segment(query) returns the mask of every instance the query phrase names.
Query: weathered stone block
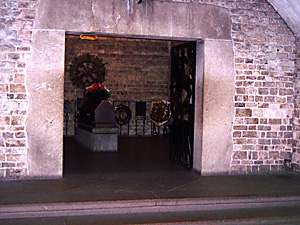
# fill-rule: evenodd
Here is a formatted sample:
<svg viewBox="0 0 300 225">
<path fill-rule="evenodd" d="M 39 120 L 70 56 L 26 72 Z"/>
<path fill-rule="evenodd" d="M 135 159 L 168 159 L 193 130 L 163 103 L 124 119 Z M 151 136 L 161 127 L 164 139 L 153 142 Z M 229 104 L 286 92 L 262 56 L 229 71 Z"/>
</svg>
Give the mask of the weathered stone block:
<svg viewBox="0 0 300 225">
<path fill-rule="evenodd" d="M 65 35 L 65 31 L 46 31 L 38 30 L 34 32 L 33 49 L 32 56 L 28 64 L 28 68 L 26 80 L 29 94 L 29 105 L 28 118 L 26 122 L 27 128 L 28 145 L 29 149 L 28 156 L 29 176 L 39 178 L 58 178 L 62 176 L 63 128 L 62 129 L 63 119 L 63 91 L 64 57 Z"/>
<path fill-rule="evenodd" d="M 255 165 L 259 165 L 263 164 L 263 161 L 261 160 L 255 160 L 254 163 Z"/>
<path fill-rule="evenodd" d="M 267 132 L 267 138 L 277 138 L 277 132 Z"/>
<path fill-rule="evenodd" d="M 234 175 L 235 174 L 245 174 L 247 171 L 247 167 L 244 165 L 231 165 L 231 169 L 230 172 L 231 170 L 230 174 Z"/>
<path fill-rule="evenodd" d="M 239 117 L 251 117 L 252 115 L 252 109 L 243 109 L 237 108 L 236 111 L 236 116 Z"/>
<path fill-rule="evenodd" d="M 0 125 L 10 125 L 10 117 L 8 116 L 0 116 Z"/>
<path fill-rule="evenodd" d="M 242 135 L 242 137 L 254 138 L 259 136 L 258 135 L 256 131 L 244 131 Z"/>
<path fill-rule="evenodd" d="M 248 124 L 258 124 L 259 122 L 258 118 L 245 118 L 245 123 Z"/>
<path fill-rule="evenodd" d="M 9 154 L 6 156 L 6 160 L 9 161 L 14 161 L 12 162 L 20 161 L 24 161 L 26 160 L 26 156 L 25 155 L 15 154 Z"/>
<path fill-rule="evenodd" d="M 22 177 L 26 177 L 27 175 L 27 169 L 7 169 L 6 172 L 6 178 L 11 179 L 18 179 Z"/>
<path fill-rule="evenodd" d="M 23 10 L 23 19 L 27 19 L 31 20 L 35 18 L 36 11 L 34 10 Z"/>
<path fill-rule="evenodd" d="M 6 84 L 0 84 L 0 92 L 8 92 L 8 85 Z"/>
<path fill-rule="evenodd" d="M 234 126 L 233 129 L 236 130 L 247 130 L 247 126 L 245 125 L 236 125 L 238 126 Z"/>
<path fill-rule="evenodd" d="M 3 132 L 2 135 L 3 138 L 6 139 L 13 138 L 14 137 L 14 133 L 10 132 Z"/>
<path fill-rule="evenodd" d="M 269 119 L 269 124 L 273 125 L 276 124 L 282 124 L 282 120 L 280 119 Z"/>
<path fill-rule="evenodd" d="M 27 119 L 23 116 L 12 116 L 11 119 L 11 125 L 15 126 L 16 125 L 23 125 L 25 123 L 25 119 Z"/>
<path fill-rule="evenodd" d="M 203 175 L 228 173 L 230 169 L 230 160 L 233 149 L 232 136 L 232 128 L 234 109 L 233 97 L 235 92 L 234 83 L 235 83 L 233 67 L 233 52 L 231 42 L 223 41 L 210 40 L 205 42 L 204 69 L 205 67 L 203 83 L 198 85 L 203 85 L 204 89 L 203 90 L 204 95 L 203 100 L 203 126 L 202 159 L 202 173 Z M 199 87 L 198 90 L 198 95 L 201 96 L 202 94 Z M 201 76 L 195 79 L 200 81 L 201 81 Z M 199 142 L 196 135 L 195 141 Z M 236 110 L 245 110 L 240 108 Z M 199 63 L 199 67 L 199 71 L 201 67 Z M 222 155 L 221 159 L 218 155 Z M 200 104 L 196 107 L 201 107 Z M 214 128 L 218 127 L 217 130 Z"/>
<path fill-rule="evenodd" d="M 272 159 L 276 159 L 276 160 L 280 158 L 279 156 L 279 152 L 275 151 L 270 151 L 269 154 L 269 158 Z"/>
<path fill-rule="evenodd" d="M 270 169 L 270 165 L 259 165 L 259 171 L 261 174 L 265 174 L 270 172 L 271 168 Z"/>
<path fill-rule="evenodd" d="M 26 92 L 25 85 L 23 84 L 10 84 L 10 91 L 13 93 L 24 93 Z"/>
<path fill-rule="evenodd" d="M 290 152 L 280 152 L 280 159 L 292 159 L 292 153 Z"/>
<path fill-rule="evenodd" d="M 26 142 L 25 140 L 9 139 L 5 141 L 6 148 L 7 147 L 24 147 L 26 146 Z"/>
<path fill-rule="evenodd" d="M 258 142 L 259 144 L 264 145 L 270 145 L 271 144 L 271 140 L 269 139 L 259 139 Z"/>
<path fill-rule="evenodd" d="M 237 151 L 239 152 L 234 151 L 233 154 L 233 159 L 247 159 L 247 152 L 245 151 Z"/>
<path fill-rule="evenodd" d="M 77 131 L 76 136 L 76 140 L 82 145 L 88 149 L 92 151 L 99 152 L 114 152 L 118 151 L 118 139 L 119 129 L 117 128 L 93 128 L 93 131 L 91 132 L 78 128 Z"/>
<path fill-rule="evenodd" d="M 25 132 L 16 132 L 15 134 L 16 138 L 25 138 L 26 137 Z"/>
</svg>

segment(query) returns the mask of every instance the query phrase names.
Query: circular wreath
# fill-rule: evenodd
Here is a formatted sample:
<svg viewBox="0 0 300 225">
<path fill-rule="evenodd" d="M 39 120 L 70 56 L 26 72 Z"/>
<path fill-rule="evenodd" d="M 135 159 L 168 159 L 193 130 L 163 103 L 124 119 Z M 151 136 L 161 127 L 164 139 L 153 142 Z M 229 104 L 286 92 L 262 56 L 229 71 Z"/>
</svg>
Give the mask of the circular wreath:
<svg viewBox="0 0 300 225">
<path fill-rule="evenodd" d="M 151 104 L 150 114 L 150 118 L 155 125 L 160 126 L 168 122 L 171 116 L 170 105 L 170 103 L 163 100 L 159 101 L 153 101 Z"/>
<path fill-rule="evenodd" d="M 123 125 L 127 124 L 130 120 L 132 115 L 131 112 L 130 108 L 128 106 L 124 105 L 118 105 L 120 106 L 116 107 L 115 112 L 115 117 L 116 121 L 119 125 Z"/>
<path fill-rule="evenodd" d="M 91 85 L 94 83 L 100 83 L 104 82 L 105 78 L 105 63 L 103 63 L 103 60 L 94 55 L 87 54 L 85 55 L 81 55 L 75 58 L 70 66 L 70 77 L 73 85 L 79 88 L 83 88 Z"/>
</svg>

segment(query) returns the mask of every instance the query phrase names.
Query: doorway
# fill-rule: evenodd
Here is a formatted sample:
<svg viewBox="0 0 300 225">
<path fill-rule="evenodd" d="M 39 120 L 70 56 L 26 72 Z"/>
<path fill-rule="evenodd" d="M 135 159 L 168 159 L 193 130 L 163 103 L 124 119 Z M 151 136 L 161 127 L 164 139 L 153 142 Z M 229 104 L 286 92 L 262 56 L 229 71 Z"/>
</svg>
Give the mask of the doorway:
<svg viewBox="0 0 300 225">
<path fill-rule="evenodd" d="M 171 73 L 170 96 L 171 106 L 172 122 L 170 126 L 170 160 L 178 164 L 189 168 L 193 168 L 194 137 L 195 93 L 196 60 L 196 44 L 194 41 L 189 43 L 173 46 L 171 50 Z"/>
<path fill-rule="evenodd" d="M 152 4 L 134 5 L 129 5 L 125 2 L 106 1 L 91 10 L 89 3 L 83 4 L 67 4 L 57 1 L 58 7 L 52 8 L 50 2 L 39 3 L 35 29 L 33 33 L 32 55 L 28 63 L 26 82 L 28 93 L 29 107 L 27 123 L 28 147 L 28 166 L 30 177 L 41 178 L 60 178 L 63 174 L 63 101 L 65 41 L 66 31 L 79 32 L 96 32 L 101 34 L 118 36 L 123 35 L 144 37 L 193 40 L 206 40 L 197 42 L 196 82 L 195 89 L 195 116 L 193 168 L 203 174 L 228 173 L 230 165 L 233 146 L 231 134 L 234 115 L 234 107 L 233 98 L 235 89 L 234 58 L 232 40 L 230 12 L 227 8 L 199 3 L 187 3 L 156 1 Z M 86 14 L 74 17 L 74 12 L 79 12 L 84 7 Z M 61 10 L 73 13 L 65 14 L 64 20 L 58 19 L 61 14 Z M 131 13 L 125 12 L 127 8 Z M 210 14 L 206 12 L 215 12 Z"/>
<path fill-rule="evenodd" d="M 174 147 L 175 135 L 182 135 L 177 132 L 181 127 L 172 126 L 172 134 L 169 130 L 170 125 L 157 126 L 152 122 L 149 116 L 152 101 L 161 100 L 170 101 L 170 95 L 172 99 L 173 109 L 179 100 L 181 105 L 185 105 L 184 114 L 189 107 L 190 126 L 189 131 L 193 130 L 194 91 L 195 73 L 195 42 L 149 39 L 144 39 L 117 37 L 105 37 L 97 36 L 97 40 L 82 40 L 78 34 L 66 34 L 65 102 L 69 102 L 72 110 L 68 112 L 65 109 L 64 128 L 64 173 L 95 173 L 106 171 L 124 171 L 134 168 L 138 171 L 153 171 L 157 170 L 168 171 L 180 168 L 175 163 L 192 169 L 192 161 L 193 141 L 193 132 L 189 132 L 188 140 L 189 164 L 184 164 L 178 160 L 174 160 L 174 155 L 170 154 L 169 149 Z M 82 57 L 83 54 L 95 55 L 106 64 L 106 79 L 104 83 L 112 93 L 111 103 L 116 108 L 122 105 L 127 106 L 131 114 L 128 123 L 120 125 L 119 140 L 119 153 L 100 153 L 90 152 L 74 143 L 73 135 L 76 131 L 76 110 L 78 99 L 83 98 L 84 92 L 78 88 L 74 87 L 71 82 L 68 65 L 77 58 Z M 184 74 L 192 73 L 191 87 L 181 86 L 185 88 L 182 94 L 186 99 L 181 98 L 175 99 L 173 95 L 174 83 L 172 84 L 175 69 L 172 65 L 175 57 L 171 53 L 180 47 L 187 50 L 185 56 L 189 56 L 189 62 L 183 62 L 185 70 Z M 127 79 L 126 84 L 120 84 L 120 72 Z M 143 93 L 136 95 L 133 90 L 143 87 Z M 192 46 L 192 50 L 183 46 Z M 179 106 L 173 113 L 178 113 Z M 185 81 L 177 81 L 177 85 Z M 147 63 L 141 65 L 141 60 Z M 174 163 L 169 163 L 169 157 Z M 135 57 L 142 57 L 136 61 Z M 177 116 L 175 125 L 179 121 Z M 111 162 L 108 166 L 104 162 Z M 183 121 L 187 118 L 185 113 Z M 130 75 L 134 70 L 135 74 Z M 176 147 L 176 151 L 181 150 Z"/>
</svg>

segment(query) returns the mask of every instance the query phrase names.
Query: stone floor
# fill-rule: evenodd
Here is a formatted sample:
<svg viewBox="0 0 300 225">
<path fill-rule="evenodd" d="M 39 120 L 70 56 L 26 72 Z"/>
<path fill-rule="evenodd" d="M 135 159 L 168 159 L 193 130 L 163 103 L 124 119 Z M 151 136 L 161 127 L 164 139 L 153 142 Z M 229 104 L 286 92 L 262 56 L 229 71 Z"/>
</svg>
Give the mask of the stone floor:
<svg viewBox="0 0 300 225">
<path fill-rule="evenodd" d="M 119 153 L 96 153 L 87 151 L 74 142 L 74 138 L 64 138 L 64 178 L 59 180 L 0 181 L 0 224 L 129 224 L 168 223 L 181 224 L 182 222 L 195 223 L 215 224 L 221 221 L 225 224 L 258 224 L 300 224 L 300 176 L 295 174 L 242 176 L 226 176 L 204 177 L 186 168 L 181 167 L 168 160 L 168 140 L 164 138 L 143 138 L 134 137 L 130 138 L 119 138 Z M 108 205 L 118 205 L 120 213 L 112 212 Z M 97 208 L 98 212 L 86 211 L 88 207 Z M 50 215 L 47 207 L 56 208 Z M 65 211 L 62 211 L 62 207 L 72 207 Z M 135 204 L 136 208 L 129 208 Z M 101 215 L 96 214 L 101 211 Z M 107 207 L 105 212 L 102 210 Z M 229 210 L 228 206 L 232 206 Z"/>
</svg>

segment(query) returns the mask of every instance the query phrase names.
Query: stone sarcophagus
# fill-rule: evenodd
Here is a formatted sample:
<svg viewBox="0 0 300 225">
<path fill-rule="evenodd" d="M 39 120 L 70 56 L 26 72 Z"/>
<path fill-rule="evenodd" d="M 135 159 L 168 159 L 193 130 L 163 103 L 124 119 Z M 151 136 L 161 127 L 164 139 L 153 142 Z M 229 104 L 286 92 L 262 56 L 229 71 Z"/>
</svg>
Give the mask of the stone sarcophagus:
<svg viewBox="0 0 300 225">
<path fill-rule="evenodd" d="M 82 103 L 78 106 L 78 123 L 81 125 L 87 125 L 91 127 L 98 128 L 108 128 L 115 127 L 115 115 L 113 107 L 109 102 L 108 100 L 100 98 L 101 97 L 92 96 L 84 99 Z"/>
<path fill-rule="evenodd" d="M 118 137 L 119 129 L 115 123 L 115 113 L 113 107 L 108 100 L 95 96 L 89 96 L 84 99 L 82 103 L 78 107 L 78 114 L 77 118 L 78 122 L 78 126 L 76 132 L 76 140 L 82 145 L 90 150 L 95 151 L 118 151 Z"/>
</svg>

